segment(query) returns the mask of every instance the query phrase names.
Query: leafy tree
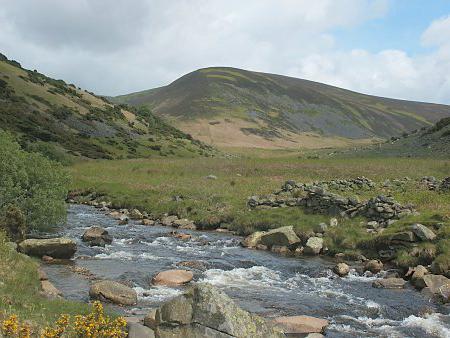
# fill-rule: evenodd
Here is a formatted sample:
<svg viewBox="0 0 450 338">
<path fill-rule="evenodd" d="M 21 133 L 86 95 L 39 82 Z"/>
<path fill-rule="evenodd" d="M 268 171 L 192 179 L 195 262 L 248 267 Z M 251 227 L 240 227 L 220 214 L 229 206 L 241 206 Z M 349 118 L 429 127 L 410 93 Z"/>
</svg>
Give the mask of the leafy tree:
<svg viewBox="0 0 450 338">
<path fill-rule="evenodd" d="M 48 230 L 53 226 L 65 220 L 66 212 L 65 199 L 67 195 L 69 177 L 60 164 L 56 163 L 37 153 L 28 153 L 24 151 L 11 135 L 5 132 L 0 132 L 0 214 L 1 226 L 11 234 L 20 234 L 24 229 L 11 229 L 16 224 L 21 227 L 26 227 L 27 231 Z M 20 218 L 24 218 L 24 222 L 19 222 Z M 10 215 L 22 215 L 16 217 Z"/>
</svg>

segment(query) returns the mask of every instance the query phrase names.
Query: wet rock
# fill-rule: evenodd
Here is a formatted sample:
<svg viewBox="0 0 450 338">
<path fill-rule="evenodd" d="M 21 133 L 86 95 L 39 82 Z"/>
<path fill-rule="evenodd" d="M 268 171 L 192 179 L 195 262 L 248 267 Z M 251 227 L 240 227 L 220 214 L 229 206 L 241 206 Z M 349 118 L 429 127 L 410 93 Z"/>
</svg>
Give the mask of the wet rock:
<svg viewBox="0 0 450 338">
<path fill-rule="evenodd" d="M 29 239 L 25 240 L 18 244 L 18 250 L 23 253 L 32 256 L 42 257 L 45 256 L 50 256 L 54 258 L 68 259 L 72 257 L 75 253 L 77 249 L 76 243 L 72 240 L 68 238 L 53 238 L 49 239 Z"/>
<path fill-rule="evenodd" d="M 153 284 L 158 285 L 174 286 L 178 286 L 186 284 L 190 282 L 193 278 L 193 274 L 191 271 L 183 270 L 169 270 L 158 273 L 152 280 Z"/>
<path fill-rule="evenodd" d="M 257 244 L 256 247 L 257 250 L 264 250 L 262 251 L 268 250 L 268 247 L 265 245 L 261 244 Z"/>
<path fill-rule="evenodd" d="M 350 269 L 348 265 L 344 263 L 338 263 L 333 269 L 334 272 L 341 277 L 347 276 L 350 270 Z"/>
<path fill-rule="evenodd" d="M 43 255 L 45 256 L 41 256 L 43 257 L 41 258 L 43 262 L 48 263 L 52 262 L 55 259 L 52 257 L 47 255 Z"/>
<path fill-rule="evenodd" d="M 450 280 L 446 276 L 429 274 L 423 277 L 423 282 L 424 280 L 425 288 L 421 291 L 426 294 L 430 294 L 434 297 L 447 304 L 450 300 Z"/>
<path fill-rule="evenodd" d="M 292 226 L 285 226 L 275 229 L 271 230 L 263 234 L 262 235 L 260 240 L 261 244 L 271 247 L 275 245 L 280 246 L 284 246 L 292 248 L 301 244 L 301 240 L 296 234 Z"/>
<path fill-rule="evenodd" d="M 42 268 L 38 268 L 38 276 L 40 281 L 48 280 L 48 277 L 46 273 Z"/>
<path fill-rule="evenodd" d="M 375 274 L 383 270 L 383 263 L 379 260 L 370 260 L 366 262 L 364 266 L 364 271 L 369 271 Z"/>
<path fill-rule="evenodd" d="M 134 209 L 130 212 L 129 217 L 134 220 L 138 220 L 143 219 L 143 215 L 138 209 Z"/>
<path fill-rule="evenodd" d="M 200 261 L 184 261 L 182 262 L 178 262 L 177 265 L 178 266 L 192 269 L 197 270 L 204 271 L 208 269 L 208 266 L 206 262 Z"/>
<path fill-rule="evenodd" d="M 401 278 L 386 278 L 384 279 L 379 279 L 373 282 L 372 285 L 373 287 L 378 288 L 395 289 L 399 289 L 404 288 L 406 281 Z"/>
<path fill-rule="evenodd" d="M 153 226 L 155 225 L 155 221 L 150 219 L 143 219 L 141 223 L 143 225 L 149 226 Z"/>
<path fill-rule="evenodd" d="M 174 215 L 170 216 L 167 216 L 162 218 L 161 220 L 161 224 L 164 226 L 172 226 L 174 222 L 178 220 L 178 216 Z"/>
<path fill-rule="evenodd" d="M 275 245 L 271 247 L 271 250 L 272 252 L 281 254 L 286 255 L 290 254 L 292 252 L 285 246 L 281 246 Z"/>
<path fill-rule="evenodd" d="M 181 240 L 190 240 L 192 237 L 192 235 L 184 233 L 180 233 L 176 231 L 171 231 L 169 234 L 169 236 L 180 239 Z"/>
<path fill-rule="evenodd" d="M 303 255 L 304 249 L 304 247 L 300 246 L 301 247 L 297 247 L 294 251 L 294 255 L 296 256 L 300 256 Z"/>
<path fill-rule="evenodd" d="M 284 317 L 278 317 L 273 320 L 280 329 L 286 334 L 293 334 L 316 333 L 322 333 L 329 324 L 328 320 L 307 316 L 288 316 Z"/>
<path fill-rule="evenodd" d="M 179 337 L 237 337 L 248 338 L 265 337 L 269 338 L 282 337 L 281 332 L 277 330 L 263 319 L 239 308 L 226 294 L 210 285 L 206 284 L 198 284 L 191 288 L 183 295 L 179 296 L 164 304 L 157 310 L 156 317 L 158 324 L 156 332 L 159 333 L 164 332 L 164 337 L 176 337 L 180 332 L 184 333 Z M 199 331 L 204 333 L 207 332 L 207 335 L 200 334 Z"/>
<path fill-rule="evenodd" d="M 435 239 L 436 237 L 436 235 L 432 230 L 421 224 L 415 224 L 411 226 L 411 229 L 418 238 L 423 241 L 431 241 Z"/>
<path fill-rule="evenodd" d="M 311 255 L 318 255 L 321 251 L 323 247 L 323 238 L 315 237 L 310 237 L 307 241 L 304 248 L 304 254 Z"/>
<path fill-rule="evenodd" d="M 90 288 L 89 292 L 89 296 L 93 299 L 104 301 L 108 301 L 116 304 L 123 305 L 135 305 L 137 302 L 137 295 L 136 291 L 129 287 L 117 282 L 113 281 L 100 281 L 93 284 Z"/>
<path fill-rule="evenodd" d="M 261 237 L 267 232 L 262 231 L 258 231 L 249 235 L 241 242 L 242 246 L 250 248 L 256 248 L 257 245 L 260 244 L 261 240 Z"/>
<path fill-rule="evenodd" d="M 417 266 L 409 269 L 405 276 L 406 278 L 410 277 L 410 281 L 413 286 L 418 289 L 422 289 L 427 286 L 426 285 L 423 278 L 425 275 L 429 274 L 428 270 L 424 266 L 420 265 Z"/>
<path fill-rule="evenodd" d="M 82 236 L 82 241 L 87 242 L 92 246 L 100 246 L 104 247 L 107 244 L 111 244 L 113 239 L 111 235 L 108 234 L 108 231 L 102 228 L 97 226 L 94 226 L 86 230 Z"/>
</svg>

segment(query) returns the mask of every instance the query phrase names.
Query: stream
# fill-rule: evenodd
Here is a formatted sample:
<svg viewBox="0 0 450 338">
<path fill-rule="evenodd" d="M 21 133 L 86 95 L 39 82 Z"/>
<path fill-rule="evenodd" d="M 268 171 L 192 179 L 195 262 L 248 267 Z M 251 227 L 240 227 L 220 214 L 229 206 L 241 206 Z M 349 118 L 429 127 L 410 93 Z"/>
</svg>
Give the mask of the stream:
<svg viewBox="0 0 450 338">
<path fill-rule="evenodd" d="M 409 287 L 402 290 L 375 289 L 371 285 L 375 277 L 358 276 L 353 270 L 347 278 L 339 278 L 332 273 L 333 262 L 319 257 L 307 258 L 286 257 L 268 252 L 242 248 L 239 243 L 242 238 L 224 233 L 182 230 L 178 231 L 192 234 L 192 239 L 185 241 L 167 235 L 174 229 L 160 226 L 144 226 L 132 221 L 127 225 L 118 225 L 117 221 L 95 208 L 82 205 L 70 205 L 67 226 L 58 234 L 78 241 L 78 250 L 73 264 L 87 269 L 98 278 L 124 281 L 137 291 L 139 299 L 137 306 L 117 308 L 119 312 L 129 315 L 144 315 L 148 308 L 154 307 L 183 292 L 182 288 L 171 288 L 151 285 L 151 277 L 163 270 L 178 268 L 176 264 L 183 261 L 202 261 L 206 266 L 206 271 L 194 271 L 194 280 L 210 283 L 221 289 L 247 310 L 268 317 L 284 315 L 308 315 L 327 319 L 331 322 L 326 333 L 326 337 L 450 337 L 450 307 L 431 303 L 418 292 Z M 89 301 L 88 292 L 91 281 L 82 275 L 72 272 L 69 265 L 50 265 L 43 266 L 50 279 L 67 299 Z M 86 229 L 95 225 L 103 227 L 114 237 L 113 243 L 104 248 L 88 246 L 79 239 Z"/>
</svg>

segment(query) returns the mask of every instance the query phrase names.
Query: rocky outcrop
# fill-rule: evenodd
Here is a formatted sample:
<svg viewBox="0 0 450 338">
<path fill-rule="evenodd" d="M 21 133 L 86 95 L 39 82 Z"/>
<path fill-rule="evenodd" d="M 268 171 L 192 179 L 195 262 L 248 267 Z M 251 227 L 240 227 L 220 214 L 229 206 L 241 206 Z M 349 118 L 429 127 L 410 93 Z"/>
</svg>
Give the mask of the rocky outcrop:
<svg viewBox="0 0 450 338">
<path fill-rule="evenodd" d="M 190 282 L 193 278 L 193 274 L 191 271 L 183 270 L 169 270 L 158 273 L 152 280 L 153 284 L 158 285 L 174 286 L 178 286 L 186 284 Z"/>
<path fill-rule="evenodd" d="M 350 269 L 348 265 L 344 263 L 338 263 L 333 269 L 333 270 L 338 276 L 343 277 L 347 275 L 348 275 Z"/>
<path fill-rule="evenodd" d="M 307 316 L 288 316 L 286 317 L 280 317 L 274 318 L 274 322 L 285 334 L 290 335 L 296 334 L 319 333 L 323 333 L 325 329 L 329 324 L 328 320 Z"/>
<path fill-rule="evenodd" d="M 85 231 L 83 235 L 82 234 L 82 239 L 84 242 L 88 242 L 90 246 L 99 246 L 103 247 L 107 244 L 111 244 L 113 240 L 112 236 L 110 235 L 109 235 L 108 231 L 102 228 L 97 226 L 93 226 Z"/>
<path fill-rule="evenodd" d="M 156 311 L 154 320 L 147 321 L 155 330 L 157 337 L 218 337 L 267 338 L 283 337 L 282 333 L 264 320 L 258 316 L 249 313 L 240 308 L 226 295 L 212 286 L 207 284 L 197 284 L 185 293 L 167 302 L 160 307 Z"/>
<path fill-rule="evenodd" d="M 68 238 L 53 238 L 49 239 L 29 239 L 25 240 L 18 244 L 18 250 L 23 253 L 32 256 L 41 257 L 45 256 L 49 256 L 54 258 L 65 259 L 69 259 L 76 253 L 77 247 L 76 243 L 72 240 Z"/>
<path fill-rule="evenodd" d="M 273 229 L 261 235 L 260 239 L 260 243 L 270 248 L 274 246 L 283 246 L 296 249 L 294 248 L 301 244 L 301 240 L 296 234 L 294 230 L 293 226 L 285 226 L 279 228 Z"/>
<path fill-rule="evenodd" d="M 106 301 L 121 305 L 135 305 L 137 302 L 137 295 L 136 291 L 129 287 L 117 282 L 113 281 L 100 281 L 95 283 L 91 286 L 89 291 L 89 295 L 92 299 L 96 299 L 102 301 Z"/>
<path fill-rule="evenodd" d="M 404 279 L 400 278 L 387 278 L 383 279 L 379 279 L 373 282 L 372 285 L 373 287 L 377 288 L 396 289 L 400 289 L 405 287 L 406 282 Z"/>
</svg>

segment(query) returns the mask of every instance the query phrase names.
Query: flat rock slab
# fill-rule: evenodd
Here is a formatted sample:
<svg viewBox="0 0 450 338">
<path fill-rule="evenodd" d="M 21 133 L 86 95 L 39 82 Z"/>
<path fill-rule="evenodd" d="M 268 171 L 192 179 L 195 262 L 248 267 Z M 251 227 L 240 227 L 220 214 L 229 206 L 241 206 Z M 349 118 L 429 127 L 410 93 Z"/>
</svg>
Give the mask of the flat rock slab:
<svg viewBox="0 0 450 338">
<path fill-rule="evenodd" d="M 286 334 L 316 333 L 322 333 L 329 324 L 328 320 L 307 316 L 287 316 L 283 317 L 277 317 L 273 320 L 276 325 Z"/>
<path fill-rule="evenodd" d="M 156 285 L 177 286 L 183 285 L 189 283 L 193 278 L 193 274 L 191 271 L 183 270 L 179 270 L 173 269 L 175 270 L 171 270 L 163 271 L 159 273 L 153 278 L 152 282 Z"/>
<path fill-rule="evenodd" d="M 387 278 L 385 279 L 379 279 L 373 282 L 372 286 L 376 288 L 397 289 L 401 289 L 405 287 L 406 281 L 401 278 Z"/>
<path fill-rule="evenodd" d="M 41 257 L 46 256 L 50 256 L 54 258 L 64 259 L 68 259 L 72 257 L 75 253 L 77 249 L 77 245 L 72 239 L 66 238 L 52 238 L 50 239 L 28 239 L 21 242 L 18 246 L 18 250 L 23 253 L 27 255 Z"/>
<path fill-rule="evenodd" d="M 93 284 L 89 290 L 89 294 L 92 299 L 97 299 L 103 301 L 107 301 L 118 304 L 123 305 L 133 305 L 137 303 L 137 295 L 136 291 L 131 288 L 117 282 L 113 281 L 101 281 Z"/>
</svg>

